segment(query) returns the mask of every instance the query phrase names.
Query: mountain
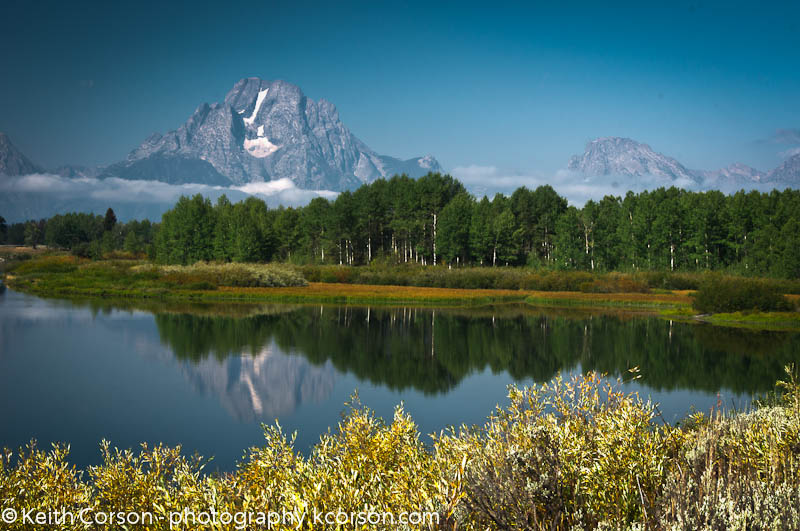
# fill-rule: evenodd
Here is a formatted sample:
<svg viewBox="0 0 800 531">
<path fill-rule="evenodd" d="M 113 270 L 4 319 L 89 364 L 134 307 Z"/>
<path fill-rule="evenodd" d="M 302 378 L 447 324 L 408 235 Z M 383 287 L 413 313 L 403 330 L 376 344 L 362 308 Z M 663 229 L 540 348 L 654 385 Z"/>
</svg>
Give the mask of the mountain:
<svg viewBox="0 0 800 531">
<path fill-rule="evenodd" d="M 71 179 L 82 178 L 97 178 L 103 169 L 102 167 L 95 167 L 76 165 L 62 165 L 50 171 L 50 173 Z"/>
<path fill-rule="evenodd" d="M 570 158 L 568 168 L 587 177 L 610 176 L 621 177 L 628 182 L 614 182 L 615 187 L 631 189 L 674 185 L 696 190 L 717 189 L 727 192 L 743 189 L 759 189 L 766 190 L 779 186 L 800 186 L 800 154 L 793 155 L 772 171 L 764 172 L 740 163 L 735 163 L 717 170 L 690 170 L 675 159 L 654 151 L 648 145 L 627 138 L 605 137 L 588 142 L 584 153 Z"/>
<path fill-rule="evenodd" d="M 800 186 L 800 152 L 788 158 L 779 166 L 770 172 L 767 177 L 768 181 L 793 186 Z"/>
<path fill-rule="evenodd" d="M 206 184 L 241 184 L 289 178 L 300 188 L 318 190 L 339 190 L 351 189 L 379 178 L 401 173 L 416 177 L 432 171 L 441 171 L 440 165 L 432 156 L 403 160 L 378 154 L 353 135 L 343 124 L 334 105 L 324 100 L 316 102 L 306 97 L 299 87 L 284 81 L 270 81 L 248 77 L 237 82 L 221 103 L 201 104 L 190 118 L 175 131 L 152 135 L 130 153 L 127 160 L 110 166 L 100 176 L 160 180 L 175 184 L 198 182 Z"/>
<path fill-rule="evenodd" d="M 766 173 L 741 163 L 735 163 L 718 170 L 697 172 L 703 177 L 706 188 L 707 187 L 721 186 L 726 188 L 735 187 L 747 187 L 768 181 Z"/>
<path fill-rule="evenodd" d="M 43 170 L 33 163 L 12 144 L 8 136 L 4 133 L 0 132 L 0 175 L 12 176 L 29 174 L 42 172 Z"/>
<path fill-rule="evenodd" d="M 122 162 L 110 165 L 100 173 L 100 178 L 116 177 L 128 180 L 155 180 L 171 184 L 183 184 L 192 183 L 225 186 L 232 184 L 230 179 L 219 173 L 213 165 L 204 160 L 185 155 L 155 153 L 139 160 Z"/>
<path fill-rule="evenodd" d="M 678 181 L 682 184 L 697 183 L 699 179 L 697 175 L 674 159 L 652 150 L 650 146 L 627 138 L 613 137 L 606 137 L 593 140 L 587 144 L 583 155 L 570 157 L 567 169 L 594 176 L 611 175 L 632 178 L 647 176 L 662 180 L 667 183 Z"/>
</svg>

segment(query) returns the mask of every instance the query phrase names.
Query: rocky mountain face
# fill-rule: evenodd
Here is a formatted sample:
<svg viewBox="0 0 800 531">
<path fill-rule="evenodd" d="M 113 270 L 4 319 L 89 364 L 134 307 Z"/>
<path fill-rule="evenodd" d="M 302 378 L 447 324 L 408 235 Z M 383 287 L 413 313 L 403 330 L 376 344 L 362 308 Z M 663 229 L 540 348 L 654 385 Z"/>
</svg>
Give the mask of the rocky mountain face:
<svg viewBox="0 0 800 531">
<path fill-rule="evenodd" d="M 770 172 L 767 177 L 768 181 L 778 184 L 778 183 L 790 186 L 796 186 L 800 185 L 800 152 L 788 158 L 779 166 Z"/>
<path fill-rule="evenodd" d="M 587 144 L 583 155 L 571 157 L 568 164 L 568 169 L 593 176 L 610 175 L 629 177 L 638 177 L 647 176 L 662 180 L 666 183 L 678 181 L 684 183 L 694 183 L 698 182 L 698 176 L 693 172 L 674 159 L 652 150 L 650 146 L 627 138 L 613 137 L 606 137 L 593 140 Z"/>
<path fill-rule="evenodd" d="M 627 138 L 608 137 L 596 139 L 588 143 L 584 154 L 571 157 L 568 164 L 570 170 L 589 176 L 611 176 L 627 178 L 623 186 L 648 185 L 674 185 L 698 189 L 719 189 L 728 190 L 773 185 L 800 186 L 800 154 L 792 156 L 777 168 L 769 172 L 764 172 L 740 163 L 735 163 L 717 170 L 691 170 L 673 158 L 654 151 L 647 145 Z"/>
<path fill-rule="evenodd" d="M 352 134 L 341 121 L 334 105 L 324 100 L 316 102 L 306 97 L 298 87 L 284 81 L 270 81 L 248 77 L 237 82 L 222 103 L 201 104 L 187 122 L 174 131 L 152 135 L 130 154 L 127 160 L 106 168 L 102 175 L 134 179 L 150 178 L 172 183 L 200 182 L 207 184 L 241 184 L 289 178 L 300 188 L 319 190 L 340 190 L 351 189 L 379 178 L 401 173 L 416 177 L 432 171 L 442 171 L 438 162 L 431 156 L 405 160 L 377 154 Z"/>
<path fill-rule="evenodd" d="M 8 136 L 4 133 L 0 132 L 0 175 L 12 176 L 29 174 L 42 172 L 43 170 L 33 163 L 12 144 Z"/>
<path fill-rule="evenodd" d="M 697 172 L 703 179 L 705 186 L 712 187 L 717 185 L 731 187 L 745 187 L 767 182 L 767 173 L 756 169 L 741 163 L 734 163 L 727 167 L 711 171 L 701 171 Z"/>
</svg>

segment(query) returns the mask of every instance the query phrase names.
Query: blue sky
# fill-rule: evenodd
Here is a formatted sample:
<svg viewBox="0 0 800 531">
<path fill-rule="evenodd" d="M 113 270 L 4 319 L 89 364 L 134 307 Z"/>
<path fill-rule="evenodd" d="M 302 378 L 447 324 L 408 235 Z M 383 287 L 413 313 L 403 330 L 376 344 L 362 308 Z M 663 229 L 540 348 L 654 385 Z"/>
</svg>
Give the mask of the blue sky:
<svg viewBox="0 0 800 531">
<path fill-rule="evenodd" d="M 644 142 L 694 168 L 712 169 L 739 161 L 767 170 L 781 163 L 781 154 L 800 144 L 800 90 L 800 3 L 616 3 L 522 3 L 256 2 L 40 2 L 4 0 L 0 6 L 0 128 L 33 160 L 50 167 L 65 163 L 104 164 L 122 159 L 150 133 L 177 128 L 201 102 L 220 101 L 236 80 L 249 75 L 297 83 L 310 98 L 333 101 L 350 130 L 378 152 L 403 157 L 433 153 L 446 169 L 475 165 L 496 167 L 503 174 L 551 176 L 591 139 L 600 136 L 626 136 Z M 788 130 L 781 140 L 775 137 L 778 130 Z"/>
</svg>

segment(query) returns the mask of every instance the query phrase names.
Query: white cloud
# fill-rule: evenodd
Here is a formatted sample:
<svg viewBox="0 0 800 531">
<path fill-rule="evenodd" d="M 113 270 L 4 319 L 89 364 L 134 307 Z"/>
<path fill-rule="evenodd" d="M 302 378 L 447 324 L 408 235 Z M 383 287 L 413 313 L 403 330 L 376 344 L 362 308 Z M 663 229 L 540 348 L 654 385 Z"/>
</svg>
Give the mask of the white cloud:
<svg viewBox="0 0 800 531">
<path fill-rule="evenodd" d="M 175 201 L 181 195 L 206 194 L 213 191 L 224 191 L 223 187 L 214 187 L 198 184 L 172 185 L 156 181 L 147 181 L 127 180 L 116 178 L 101 179 L 89 178 L 68 178 L 51 174 L 31 174 L 22 176 L 10 177 L 0 180 L 0 190 L 11 192 L 41 193 L 45 194 L 56 193 L 61 199 L 72 196 L 123 202 L 153 202 L 157 203 Z"/>
<path fill-rule="evenodd" d="M 0 181 L 0 189 L 12 191 L 32 192 L 43 191 L 61 192 L 69 190 L 71 186 L 67 179 L 56 175 L 46 174 L 31 174 L 18 177 L 11 177 Z"/>
<path fill-rule="evenodd" d="M 326 190 L 307 190 L 298 188 L 293 181 L 287 178 L 272 181 L 249 183 L 245 185 L 226 187 L 197 184 L 186 184 L 174 185 L 158 181 L 130 180 L 115 178 L 100 179 L 90 178 L 68 178 L 50 174 L 32 174 L 6 178 L 0 181 L 0 190 L 11 192 L 28 192 L 53 193 L 82 196 L 97 199 L 139 203 L 144 202 L 173 202 L 183 195 L 193 195 L 198 193 L 217 197 L 224 193 L 240 196 L 241 194 L 259 196 L 279 201 L 284 199 L 293 205 L 315 197 L 325 197 L 334 200 L 338 192 Z"/>
<path fill-rule="evenodd" d="M 255 196 L 265 200 L 270 207 L 285 206 L 302 206 L 317 196 L 335 200 L 338 193 L 326 190 L 306 190 L 298 188 L 292 180 L 286 179 L 228 187 L 193 184 L 174 185 L 158 181 L 128 180 L 116 178 L 99 179 L 93 178 L 70 178 L 49 174 L 32 174 L 0 178 L 0 210 L 9 219 L 28 219 L 51 216 L 56 213 L 70 211 L 104 211 L 109 206 L 129 213 L 123 217 L 143 217 L 160 218 L 160 214 L 172 206 L 182 195 L 189 196 L 200 194 L 214 201 L 224 193 L 232 202 L 240 201 L 249 196 Z"/>
<path fill-rule="evenodd" d="M 477 197 L 487 196 L 491 198 L 498 193 L 509 194 L 518 188 L 523 186 L 531 189 L 548 184 L 553 185 L 553 179 L 534 173 L 528 174 L 524 173 L 504 172 L 493 166 L 486 166 L 471 165 L 453 168 L 450 173 L 452 175 L 465 185 L 468 191 Z"/>
<path fill-rule="evenodd" d="M 316 197 L 322 197 L 333 200 L 337 197 L 338 193 L 333 191 L 325 190 L 309 190 L 298 188 L 289 177 L 270 181 L 248 183 L 244 185 L 230 188 L 249 195 L 253 195 L 265 199 L 270 206 L 276 206 L 280 205 L 289 206 L 295 206 L 305 204 Z"/>
<path fill-rule="evenodd" d="M 681 179 L 673 181 L 657 176 L 642 176 L 632 177 L 621 175 L 587 176 L 578 172 L 562 169 L 550 175 L 503 172 L 494 166 L 483 166 L 472 165 L 454 168 L 451 174 L 462 182 L 470 192 L 479 197 L 486 195 L 490 197 L 497 193 L 509 194 L 522 185 L 530 189 L 548 184 L 575 206 L 581 206 L 590 199 L 599 200 L 607 195 L 622 196 L 629 190 L 636 192 L 671 186 L 688 189 L 698 189 L 697 183 L 689 179 Z"/>
<path fill-rule="evenodd" d="M 506 173 L 493 166 L 481 166 L 471 165 L 454 168 L 451 173 L 463 183 L 469 191 L 478 196 L 486 195 L 490 197 L 497 193 L 510 194 L 517 188 L 524 186 L 530 189 L 534 189 L 540 186 L 550 185 L 561 195 L 567 198 L 571 204 L 582 205 L 589 199 L 599 199 L 606 195 L 619 195 L 625 193 L 617 179 L 605 177 L 601 178 L 588 178 L 581 174 L 566 170 L 559 170 L 555 174 L 548 176 L 537 174 Z"/>
</svg>

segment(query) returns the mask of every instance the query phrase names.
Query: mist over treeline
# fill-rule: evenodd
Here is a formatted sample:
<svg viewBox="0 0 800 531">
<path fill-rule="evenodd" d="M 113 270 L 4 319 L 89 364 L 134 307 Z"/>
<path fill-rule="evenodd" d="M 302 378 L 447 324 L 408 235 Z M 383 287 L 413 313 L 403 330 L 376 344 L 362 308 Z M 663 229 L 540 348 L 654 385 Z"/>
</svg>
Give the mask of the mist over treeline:
<svg viewBox="0 0 800 531">
<path fill-rule="evenodd" d="M 198 261 L 245 262 L 284 261 L 300 264 L 316 263 L 350 265 L 411 263 L 451 266 L 529 266 L 535 268 L 607 272 L 647 270 L 676 271 L 723 270 L 734 273 L 792 278 L 800 277 L 800 190 L 738 192 L 729 196 L 718 191 L 692 192 L 672 187 L 588 201 L 582 208 L 573 207 L 548 184 L 531 190 L 521 186 L 510 195 L 476 198 L 451 176 L 432 173 L 415 180 L 403 175 L 377 181 L 340 194 L 335 199 L 315 198 L 306 206 L 295 208 L 269 208 L 263 200 L 253 197 L 233 204 L 225 195 L 213 203 L 201 195 L 182 197 L 156 224 L 146 220 L 118 223 L 111 208 L 105 216 L 75 213 L 9 225 L 0 220 L 0 241 L 11 244 L 43 244 L 95 259 L 115 250 L 148 257 L 159 263 L 186 264 Z"/>
</svg>

